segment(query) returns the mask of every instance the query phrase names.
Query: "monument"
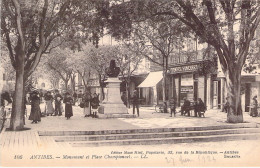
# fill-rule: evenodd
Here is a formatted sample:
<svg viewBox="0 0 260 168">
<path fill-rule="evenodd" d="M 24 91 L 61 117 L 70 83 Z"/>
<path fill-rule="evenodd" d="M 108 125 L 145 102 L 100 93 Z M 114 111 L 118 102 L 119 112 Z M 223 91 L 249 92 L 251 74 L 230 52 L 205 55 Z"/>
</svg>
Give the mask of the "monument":
<svg viewBox="0 0 260 168">
<path fill-rule="evenodd" d="M 118 79 L 119 71 L 120 73 L 120 68 L 116 66 L 115 60 L 111 60 L 110 62 L 110 66 L 109 67 L 105 69 L 105 72 L 108 77 L 108 79 L 104 82 L 107 83 L 106 89 L 105 98 L 101 104 L 98 111 L 99 112 L 98 115 L 99 118 L 124 118 L 133 117 L 133 115 L 129 115 L 128 112 L 127 107 L 124 105 L 122 99 L 121 101 L 120 89 L 120 85 L 121 81 Z"/>
</svg>

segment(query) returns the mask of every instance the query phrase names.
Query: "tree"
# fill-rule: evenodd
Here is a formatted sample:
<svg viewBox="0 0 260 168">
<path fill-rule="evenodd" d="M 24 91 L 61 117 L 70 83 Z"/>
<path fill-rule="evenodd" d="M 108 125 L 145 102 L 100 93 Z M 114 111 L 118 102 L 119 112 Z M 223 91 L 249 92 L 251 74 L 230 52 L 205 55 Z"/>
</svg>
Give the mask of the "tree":
<svg viewBox="0 0 260 168">
<path fill-rule="evenodd" d="M 166 90 L 167 84 L 167 72 L 169 69 L 169 59 L 170 57 L 179 53 L 180 48 L 182 48 L 183 38 L 186 32 L 184 30 L 181 24 L 175 20 L 171 20 L 167 17 L 162 17 L 158 16 L 158 17 L 149 18 L 142 22 L 137 22 L 132 25 L 133 33 L 133 38 L 129 41 L 133 41 L 131 48 L 132 52 L 134 50 L 140 55 L 142 55 L 149 59 L 153 64 L 159 65 L 163 71 L 163 101 L 166 101 L 167 94 Z"/>
<path fill-rule="evenodd" d="M 119 75 L 123 80 L 126 84 L 126 89 L 127 107 L 131 108 L 130 107 L 130 87 L 131 77 L 133 74 L 138 68 L 143 58 L 142 56 L 137 53 L 130 50 L 128 45 L 124 44 L 119 45 L 111 46 L 112 51 L 114 56 L 113 56 L 117 63 L 117 65 L 120 69 L 120 73 Z"/>
<path fill-rule="evenodd" d="M 258 1 L 250 0 L 240 0 L 242 1 L 230 0 L 225 1 L 221 0 L 216 1 L 210 0 L 200 0 L 196 1 L 190 0 L 161 1 L 149 0 L 140 2 L 133 0 L 123 3 L 125 2 L 120 3 L 120 6 L 124 5 L 125 7 L 134 7 L 129 9 L 131 15 L 138 16 L 134 13 L 139 13 L 141 19 L 146 19 L 155 16 L 169 16 L 180 21 L 187 26 L 199 37 L 201 41 L 206 42 L 212 46 L 213 46 L 217 54 L 223 71 L 226 78 L 228 97 L 228 101 L 230 104 L 230 109 L 227 115 L 227 121 L 233 123 L 243 122 L 243 118 L 240 93 L 241 87 L 241 71 L 248 56 L 248 52 L 250 47 L 250 43 L 254 37 L 255 31 L 260 21 L 260 10 Z M 128 22 L 135 22 L 129 19 Z"/>
<path fill-rule="evenodd" d="M 112 59 L 116 59 L 115 54 L 113 51 L 113 47 L 109 46 L 99 46 L 97 49 L 97 47 L 93 45 L 89 45 L 83 50 L 86 57 L 87 64 L 92 70 L 92 72 L 96 72 L 97 76 L 98 76 L 99 84 L 101 88 L 101 100 L 104 99 L 104 89 L 105 85 L 104 81 L 106 80 L 105 71 L 106 68 L 109 67 L 109 64 Z"/>
<path fill-rule="evenodd" d="M 82 0 L 21 0 L 20 1 L 16 0 L 9 1 L 7 0 L 3 0 L 1 4 L 1 30 L 2 38 L 9 51 L 10 60 L 16 72 L 16 79 L 15 92 L 11 117 L 10 128 L 13 130 L 18 130 L 23 129 L 24 125 L 23 119 L 24 113 L 20 110 L 24 108 L 24 87 L 26 82 L 37 66 L 40 61 L 42 54 L 51 52 L 50 51 L 54 48 L 60 45 L 63 41 L 67 40 L 72 42 L 71 47 L 79 46 L 80 42 L 83 42 L 87 40 L 91 40 L 96 43 L 103 31 L 102 25 L 98 16 L 100 6 L 104 6 L 107 4 L 101 0 L 97 1 L 89 0 L 80 1 Z M 59 43 L 52 43 L 55 41 Z"/>
<path fill-rule="evenodd" d="M 84 89 L 90 91 L 90 86 L 91 74 L 95 73 L 95 70 L 91 69 L 91 68 L 89 64 L 88 58 L 87 56 L 89 55 L 85 55 L 85 50 L 89 50 L 86 48 L 91 47 L 93 47 L 94 46 L 90 44 L 86 44 L 83 48 L 84 51 L 82 51 L 76 52 L 74 55 L 73 59 L 74 63 L 73 70 L 79 74 L 81 78 L 84 86 Z"/>
<path fill-rule="evenodd" d="M 46 67 L 51 71 L 58 75 L 60 79 L 64 82 L 65 90 L 67 91 L 69 90 L 68 86 L 72 75 L 73 75 L 73 71 L 72 64 L 74 64 L 75 63 L 71 61 L 72 53 L 73 55 L 72 50 L 69 49 L 55 48 L 52 53 L 50 53 L 46 62 Z"/>
</svg>

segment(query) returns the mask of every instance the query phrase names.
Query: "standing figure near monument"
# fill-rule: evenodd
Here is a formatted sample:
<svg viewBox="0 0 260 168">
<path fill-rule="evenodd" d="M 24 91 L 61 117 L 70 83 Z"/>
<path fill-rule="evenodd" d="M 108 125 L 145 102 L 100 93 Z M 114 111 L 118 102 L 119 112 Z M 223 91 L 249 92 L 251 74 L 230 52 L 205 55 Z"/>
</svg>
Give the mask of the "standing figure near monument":
<svg viewBox="0 0 260 168">
<path fill-rule="evenodd" d="M 65 92 L 65 97 L 63 101 L 65 104 L 65 117 L 68 119 L 70 119 L 71 116 L 73 116 L 73 111 L 72 107 L 73 103 L 73 100 L 70 94 L 67 92 L 66 94 Z"/>
<path fill-rule="evenodd" d="M 84 112 L 83 110 L 84 117 L 89 117 L 91 114 L 91 108 L 90 104 L 91 100 L 91 94 L 87 91 L 83 96 L 82 104 L 83 106 Z"/>
<path fill-rule="evenodd" d="M 93 117 L 93 118 L 97 118 L 97 114 L 99 105 L 99 96 L 95 93 L 94 93 L 91 100 L 91 106 Z"/>
<path fill-rule="evenodd" d="M 123 92 L 121 98 L 125 106 L 127 106 L 127 99 L 126 92 Z"/>
<path fill-rule="evenodd" d="M 56 93 L 54 97 L 55 101 L 55 115 L 53 116 L 57 116 L 57 115 L 61 116 L 62 115 L 61 106 L 61 102 L 63 98 L 57 89 L 56 91 L 55 89 L 55 93 Z"/>
<path fill-rule="evenodd" d="M 76 92 L 76 90 L 73 94 L 73 105 L 75 105 L 77 100 L 77 96 L 78 96 Z"/>
<path fill-rule="evenodd" d="M 31 114 L 30 112 L 29 120 L 32 120 L 32 123 L 36 123 L 40 121 L 41 121 L 41 114 L 40 103 L 40 99 L 38 91 L 33 91 L 31 95 Z"/>
<path fill-rule="evenodd" d="M 82 101 L 83 97 L 82 91 L 80 89 L 78 96 L 77 94 L 78 103 L 79 105 Z"/>
<path fill-rule="evenodd" d="M 174 118 L 176 115 L 176 101 L 174 97 L 173 97 L 169 100 L 169 104 L 171 112 L 170 118 L 171 116 L 172 118 L 172 114 L 174 114 Z"/>
<path fill-rule="evenodd" d="M 133 114 L 135 114 L 135 107 L 137 110 L 137 114 L 139 118 L 139 98 L 137 90 L 135 90 L 132 98 L 133 106 Z"/>
</svg>

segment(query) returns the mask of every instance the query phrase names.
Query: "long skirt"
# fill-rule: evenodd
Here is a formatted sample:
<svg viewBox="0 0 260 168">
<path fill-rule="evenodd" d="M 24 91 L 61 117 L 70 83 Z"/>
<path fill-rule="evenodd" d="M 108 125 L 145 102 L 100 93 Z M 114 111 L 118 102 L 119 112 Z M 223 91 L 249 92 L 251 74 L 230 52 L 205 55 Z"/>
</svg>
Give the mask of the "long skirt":
<svg viewBox="0 0 260 168">
<path fill-rule="evenodd" d="M 84 112 L 83 110 L 84 116 L 92 114 L 91 113 L 90 104 L 89 102 L 88 107 L 84 107 Z"/>
<path fill-rule="evenodd" d="M 32 106 L 31 111 L 29 118 L 29 120 L 37 121 L 41 121 L 41 112 L 39 104 L 38 106 L 36 105 L 37 106 Z"/>
<path fill-rule="evenodd" d="M 66 104 L 65 107 L 65 117 L 69 117 L 73 116 L 72 105 L 70 104 Z"/>
<path fill-rule="evenodd" d="M 46 113 L 47 115 L 55 113 L 54 112 L 54 108 L 51 100 L 47 100 L 49 101 L 46 101 Z"/>
</svg>

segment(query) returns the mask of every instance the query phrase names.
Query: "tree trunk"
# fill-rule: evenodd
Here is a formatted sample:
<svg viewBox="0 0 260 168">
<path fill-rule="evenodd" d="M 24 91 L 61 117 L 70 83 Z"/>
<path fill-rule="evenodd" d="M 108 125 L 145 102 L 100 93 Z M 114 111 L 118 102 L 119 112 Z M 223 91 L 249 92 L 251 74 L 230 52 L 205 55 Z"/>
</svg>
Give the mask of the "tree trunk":
<svg viewBox="0 0 260 168">
<path fill-rule="evenodd" d="M 240 96 L 241 90 L 241 72 L 235 71 L 229 71 L 229 69 L 226 73 L 226 77 L 227 89 L 228 102 L 230 103 L 230 107 L 227 114 L 227 122 L 232 123 L 239 123 L 243 122 L 243 117 L 241 103 L 241 94 Z"/>
<path fill-rule="evenodd" d="M 67 93 L 68 90 L 68 82 L 70 81 L 66 80 L 64 81 L 65 85 L 65 89 Z"/>
<path fill-rule="evenodd" d="M 102 81 L 100 73 L 99 75 L 99 84 L 101 88 L 101 95 L 100 99 L 102 102 L 105 98 L 104 87 Z"/>
<path fill-rule="evenodd" d="M 23 68 L 24 62 L 24 58 L 22 58 L 18 65 L 16 69 L 16 75 L 15 92 L 14 99 L 12 107 L 11 119 L 10 124 L 10 129 L 15 131 L 24 129 L 23 109 L 24 105 L 23 106 L 24 92 L 24 66 Z"/>
<path fill-rule="evenodd" d="M 126 81 L 126 91 L 127 103 L 127 107 L 130 108 L 130 94 L 129 81 Z"/>
<path fill-rule="evenodd" d="M 73 75 L 75 74 L 71 75 L 71 89 L 74 94 L 75 90 L 75 75 Z"/>
<path fill-rule="evenodd" d="M 166 77 L 166 73 L 164 69 L 163 74 L 163 82 L 162 83 L 163 87 L 162 85 L 163 93 L 163 102 L 167 101 L 166 100 L 166 93 L 167 95 L 166 90 L 166 79 L 167 81 Z"/>
</svg>

